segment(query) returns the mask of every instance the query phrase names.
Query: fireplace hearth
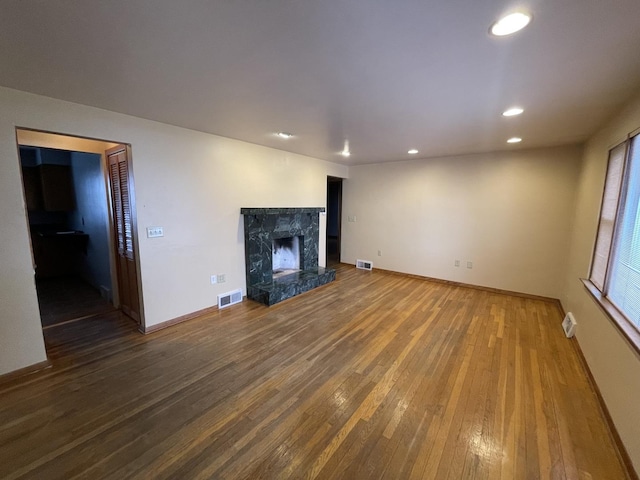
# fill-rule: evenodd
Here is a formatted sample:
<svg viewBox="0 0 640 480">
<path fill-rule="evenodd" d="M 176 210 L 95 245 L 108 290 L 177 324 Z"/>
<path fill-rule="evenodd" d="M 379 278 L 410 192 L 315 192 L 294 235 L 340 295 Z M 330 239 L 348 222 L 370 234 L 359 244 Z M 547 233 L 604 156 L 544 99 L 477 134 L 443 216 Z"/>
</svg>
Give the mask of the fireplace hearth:
<svg viewBox="0 0 640 480">
<path fill-rule="evenodd" d="M 267 305 L 271 305 L 335 280 L 335 270 L 318 266 L 319 237 L 319 213 L 324 211 L 323 207 L 316 208 L 242 208 L 241 213 L 244 217 L 246 281 L 248 298 Z"/>
</svg>

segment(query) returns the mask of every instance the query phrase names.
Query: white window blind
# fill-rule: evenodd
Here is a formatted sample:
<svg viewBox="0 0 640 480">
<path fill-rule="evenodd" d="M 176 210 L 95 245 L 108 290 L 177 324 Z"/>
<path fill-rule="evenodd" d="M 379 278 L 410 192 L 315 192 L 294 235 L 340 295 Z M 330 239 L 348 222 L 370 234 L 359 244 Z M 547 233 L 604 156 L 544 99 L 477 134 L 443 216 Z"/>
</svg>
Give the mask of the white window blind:
<svg viewBox="0 0 640 480">
<path fill-rule="evenodd" d="M 626 162 L 622 186 L 619 190 L 618 212 L 616 225 L 614 232 L 613 248 L 609 256 L 609 275 L 608 282 L 605 281 L 605 293 L 610 300 L 631 322 L 636 328 L 640 328 L 640 137 L 636 136 L 631 140 Z"/>
<path fill-rule="evenodd" d="M 621 189 L 625 163 L 626 147 L 627 143 L 624 142 L 611 150 L 609 156 L 608 167 L 601 209 L 600 221 L 595 248 L 590 279 L 593 283 L 603 293 L 611 249 L 618 208 L 618 200 Z"/>
</svg>

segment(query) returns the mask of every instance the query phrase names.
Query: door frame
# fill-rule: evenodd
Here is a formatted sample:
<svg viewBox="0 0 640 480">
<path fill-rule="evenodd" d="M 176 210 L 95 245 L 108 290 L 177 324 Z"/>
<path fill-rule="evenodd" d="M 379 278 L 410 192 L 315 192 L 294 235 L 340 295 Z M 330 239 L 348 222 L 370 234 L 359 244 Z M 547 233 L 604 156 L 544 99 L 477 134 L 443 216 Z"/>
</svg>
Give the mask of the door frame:
<svg viewBox="0 0 640 480">
<path fill-rule="evenodd" d="M 126 145 L 129 162 L 129 173 L 131 185 L 134 186 L 134 164 L 131 145 L 129 143 L 64 133 L 57 131 L 50 131 L 21 126 L 15 126 L 16 138 L 16 149 L 20 146 L 20 132 L 25 132 L 25 135 L 42 135 L 42 144 L 32 145 L 47 148 L 54 148 L 71 151 L 85 151 L 89 153 L 97 153 L 101 155 L 101 170 L 105 186 L 108 224 L 109 264 L 111 278 L 112 298 L 114 307 L 120 309 L 120 287 L 117 272 L 117 245 L 115 241 L 115 233 L 109 173 L 105 151 L 104 144 L 110 144 L 110 146 Z M 134 257 L 136 269 L 139 310 L 140 319 L 138 325 L 140 332 L 145 333 L 145 319 L 141 275 L 137 221 L 137 213 L 134 193 L 131 197 L 131 214 L 132 220 Z M 88 143 L 95 142 L 94 149 L 75 149 L 65 145 L 64 138 Z M 24 190 L 24 182 L 21 175 L 23 198 L 25 202 L 24 214 L 28 232 L 29 221 Z M 29 232 L 29 243 L 34 271 L 35 267 L 31 235 Z M 20 161 L 20 154 L 17 159 Z"/>
</svg>

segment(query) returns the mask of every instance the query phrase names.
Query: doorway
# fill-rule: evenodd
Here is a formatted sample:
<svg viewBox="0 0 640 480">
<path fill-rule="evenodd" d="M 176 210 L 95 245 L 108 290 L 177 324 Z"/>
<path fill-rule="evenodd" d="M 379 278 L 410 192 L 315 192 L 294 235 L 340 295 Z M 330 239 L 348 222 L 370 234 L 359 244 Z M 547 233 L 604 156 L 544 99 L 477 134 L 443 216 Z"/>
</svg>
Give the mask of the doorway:
<svg viewBox="0 0 640 480">
<path fill-rule="evenodd" d="M 334 265 L 340 263 L 341 253 L 341 228 L 342 206 L 342 178 L 327 176 L 327 216 L 326 239 L 326 250 L 327 266 Z"/>
<path fill-rule="evenodd" d="M 43 330 L 72 322 L 94 318 L 122 308 L 121 283 L 118 278 L 119 268 L 115 248 L 111 190 L 105 152 L 119 145 L 115 143 L 24 129 L 16 130 L 34 266 L 36 286 Z M 126 313 L 139 323 L 139 317 Z M 128 219 L 132 218 L 132 212 L 128 212 Z"/>
</svg>

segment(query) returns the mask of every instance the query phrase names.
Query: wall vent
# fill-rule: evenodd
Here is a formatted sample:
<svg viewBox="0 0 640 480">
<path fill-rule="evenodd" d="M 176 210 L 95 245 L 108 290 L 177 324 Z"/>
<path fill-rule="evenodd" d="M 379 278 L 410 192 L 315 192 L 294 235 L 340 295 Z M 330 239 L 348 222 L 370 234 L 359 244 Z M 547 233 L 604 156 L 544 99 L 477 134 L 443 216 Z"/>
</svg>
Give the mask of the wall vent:
<svg viewBox="0 0 640 480">
<path fill-rule="evenodd" d="M 221 309 L 241 302 L 243 297 L 240 288 L 231 292 L 226 293 L 218 295 L 218 308 Z"/>
<path fill-rule="evenodd" d="M 367 260 L 362 260 L 358 259 L 356 262 L 356 268 L 361 269 L 367 270 L 371 271 L 373 266 L 372 262 Z"/>
<path fill-rule="evenodd" d="M 562 325 L 564 331 L 567 338 L 570 338 L 574 336 L 577 323 L 572 313 L 568 312 L 563 320 Z"/>
</svg>

